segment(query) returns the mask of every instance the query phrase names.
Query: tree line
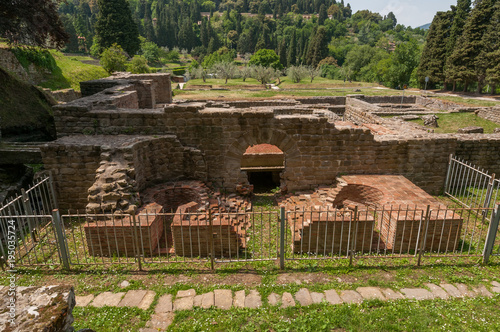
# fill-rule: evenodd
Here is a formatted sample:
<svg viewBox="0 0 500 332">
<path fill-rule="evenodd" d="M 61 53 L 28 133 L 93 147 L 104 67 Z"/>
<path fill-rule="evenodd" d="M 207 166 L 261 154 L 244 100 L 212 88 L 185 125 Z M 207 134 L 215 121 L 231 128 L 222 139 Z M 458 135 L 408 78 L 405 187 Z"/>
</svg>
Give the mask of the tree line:
<svg viewBox="0 0 500 332">
<path fill-rule="evenodd" d="M 436 14 L 430 27 L 426 42 L 418 69 L 418 78 L 421 86 L 425 85 L 425 78 L 428 77 L 430 87 L 440 87 L 455 90 L 460 88 L 464 91 L 474 89 L 479 93 L 484 91 L 486 85 L 490 85 L 490 90 L 493 94 L 500 82 L 500 0 L 477 0 L 473 2 L 469 0 L 458 0 L 456 6 L 452 6 L 450 10 Z"/>
</svg>

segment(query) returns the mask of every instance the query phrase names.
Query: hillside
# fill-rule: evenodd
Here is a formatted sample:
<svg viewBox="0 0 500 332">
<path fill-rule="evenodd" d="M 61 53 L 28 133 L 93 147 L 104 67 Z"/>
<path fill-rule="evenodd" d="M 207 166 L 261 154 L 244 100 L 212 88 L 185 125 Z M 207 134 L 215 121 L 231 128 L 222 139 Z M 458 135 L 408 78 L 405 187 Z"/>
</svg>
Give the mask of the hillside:
<svg viewBox="0 0 500 332">
<path fill-rule="evenodd" d="M 0 126 L 2 139 L 12 139 L 16 136 L 16 140 L 31 141 L 43 141 L 55 138 L 55 131 L 51 106 L 42 92 L 32 85 L 19 80 L 0 67 L 0 101 Z"/>
</svg>

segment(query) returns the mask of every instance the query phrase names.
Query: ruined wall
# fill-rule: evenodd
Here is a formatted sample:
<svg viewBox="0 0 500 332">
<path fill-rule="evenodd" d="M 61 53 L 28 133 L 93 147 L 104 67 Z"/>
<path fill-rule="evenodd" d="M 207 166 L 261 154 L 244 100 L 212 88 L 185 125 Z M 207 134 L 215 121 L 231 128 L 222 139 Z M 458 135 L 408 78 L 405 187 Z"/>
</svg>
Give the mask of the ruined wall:
<svg viewBox="0 0 500 332">
<path fill-rule="evenodd" d="M 60 210 L 75 209 L 84 210 L 87 204 L 88 189 L 94 183 L 96 175 L 96 170 L 99 166 L 101 151 L 100 146 L 96 145 L 84 145 L 76 143 L 61 145 L 57 145 L 47 144 L 41 147 L 45 169 L 52 172 L 53 176 L 59 204 Z"/>
<path fill-rule="evenodd" d="M 480 109 L 476 114 L 482 118 L 492 121 L 500 125 L 500 107 L 495 107 L 491 108 L 486 108 Z"/>
<path fill-rule="evenodd" d="M 345 116 L 346 120 L 351 121 L 355 123 L 368 123 L 381 124 L 383 121 L 383 119 L 376 115 L 369 112 L 372 111 L 376 111 L 380 109 L 378 106 L 374 105 L 362 100 L 354 98 L 350 98 L 346 103 L 345 112 Z"/>
<path fill-rule="evenodd" d="M 458 135 L 457 147 L 454 153 L 458 157 L 482 168 L 489 171 L 489 173 L 493 173 L 500 174 L 500 135 L 465 134 L 463 135 Z"/>
</svg>

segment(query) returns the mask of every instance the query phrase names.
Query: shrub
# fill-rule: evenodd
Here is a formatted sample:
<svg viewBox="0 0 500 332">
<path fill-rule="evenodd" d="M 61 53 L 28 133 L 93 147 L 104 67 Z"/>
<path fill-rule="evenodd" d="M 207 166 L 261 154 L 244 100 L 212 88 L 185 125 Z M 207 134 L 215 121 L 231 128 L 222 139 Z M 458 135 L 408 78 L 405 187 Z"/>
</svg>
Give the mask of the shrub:
<svg viewBox="0 0 500 332">
<path fill-rule="evenodd" d="M 131 72 L 135 74 L 145 73 L 149 73 L 150 71 L 149 66 L 148 68 L 148 63 L 147 59 L 143 56 L 135 55 L 137 56 L 134 56 L 131 62 L 130 69 Z"/>
<path fill-rule="evenodd" d="M 123 50 L 121 46 L 115 43 L 109 48 L 104 51 L 101 55 L 100 63 L 105 70 L 110 74 L 117 71 L 122 71 L 126 70 L 126 65 L 125 65 L 127 58 L 126 54 Z"/>
</svg>

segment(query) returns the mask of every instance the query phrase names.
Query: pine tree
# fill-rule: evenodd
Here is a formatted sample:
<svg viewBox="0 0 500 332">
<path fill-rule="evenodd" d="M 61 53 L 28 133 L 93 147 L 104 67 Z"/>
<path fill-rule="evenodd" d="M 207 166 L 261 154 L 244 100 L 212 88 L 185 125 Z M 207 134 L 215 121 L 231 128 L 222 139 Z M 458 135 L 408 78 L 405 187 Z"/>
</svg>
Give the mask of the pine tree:
<svg viewBox="0 0 500 332">
<path fill-rule="evenodd" d="M 95 28 L 96 36 L 95 34 L 96 47 L 99 53 L 108 48 L 115 43 L 119 45 L 130 55 L 134 55 L 140 48 L 140 44 L 138 30 L 136 23 L 133 21 L 127 0 L 98 0 L 99 13 Z"/>
<path fill-rule="evenodd" d="M 494 13 L 483 39 L 484 50 L 484 55 L 479 55 L 484 57 L 486 71 L 486 82 L 492 85 L 492 94 L 494 94 L 497 86 L 500 82 L 500 8 L 500 1 L 496 1 L 494 8 Z"/>
<path fill-rule="evenodd" d="M 455 82 L 453 78 L 455 70 L 452 62 L 450 57 L 455 47 L 457 39 L 462 35 L 464 26 L 471 9 L 471 0 L 458 0 L 457 3 L 452 21 L 453 21 L 451 28 L 449 32 L 449 37 L 446 44 L 446 52 L 445 59 L 446 57 L 445 74 L 445 81 L 444 79 L 445 89 L 447 83 L 452 82 L 453 84 L 453 91 L 455 88 Z"/>
<path fill-rule="evenodd" d="M 450 61 L 453 67 L 453 77 L 460 81 L 464 82 L 464 91 L 466 91 L 468 86 L 471 82 L 478 81 L 477 91 L 481 92 L 486 76 L 486 68 L 481 64 L 483 60 L 479 56 L 485 46 L 483 37 L 490 24 L 493 15 L 494 5 L 498 0 L 477 0 L 465 24 L 463 34 L 458 38 L 455 49 L 450 57 Z"/>
<path fill-rule="evenodd" d="M 445 81 L 445 73 L 446 47 L 453 15 L 451 10 L 446 12 L 438 12 L 435 16 L 429 29 L 425 45 L 417 72 L 420 84 L 423 85 L 424 79 L 425 77 L 429 77 L 431 83 L 431 87 L 437 83 L 441 83 Z"/>
</svg>

